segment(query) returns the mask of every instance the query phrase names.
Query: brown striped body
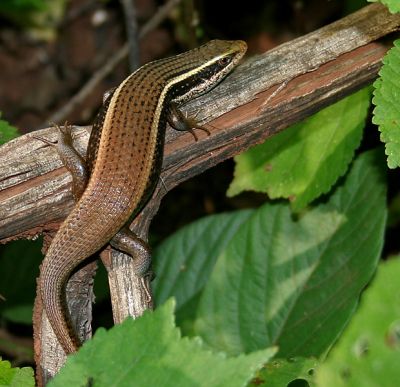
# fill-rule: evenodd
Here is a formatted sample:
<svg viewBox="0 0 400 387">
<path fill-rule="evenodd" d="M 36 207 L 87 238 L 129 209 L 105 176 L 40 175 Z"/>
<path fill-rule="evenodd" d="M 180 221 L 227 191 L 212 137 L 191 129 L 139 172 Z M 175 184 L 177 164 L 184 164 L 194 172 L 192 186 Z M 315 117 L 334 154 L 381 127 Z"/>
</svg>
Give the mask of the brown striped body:
<svg viewBox="0 0 400 387">
<path fill-rule="evenodd" d="M 105 113 L 97 120 L 98 130 L 92 135 L 88 148 L 87 160 L 91 171 L 89 182 L 83 194 L 72 211 L 61 226 L 50 246 L 41 268 L 40 286 L 44 307 L 55 334 L 67 353 L 76 351 L 78 342 L 71 334 L 62 309 L 65 284 L 74 269 L 84 260 L 101 249 L 128 221 L 145 203 L 157 183 L 162 161 L 164 140 L 168 108 L 168 104 L 172 101 L 180 103 L 207 91 L 216 84 L 234 67 L 246 49 L 245 43 L 240 41 L 213 41 L 199 48 L 180 55 L 147 64 L 129 76 L 114 92 L 105 108 Z"/>
</svg>

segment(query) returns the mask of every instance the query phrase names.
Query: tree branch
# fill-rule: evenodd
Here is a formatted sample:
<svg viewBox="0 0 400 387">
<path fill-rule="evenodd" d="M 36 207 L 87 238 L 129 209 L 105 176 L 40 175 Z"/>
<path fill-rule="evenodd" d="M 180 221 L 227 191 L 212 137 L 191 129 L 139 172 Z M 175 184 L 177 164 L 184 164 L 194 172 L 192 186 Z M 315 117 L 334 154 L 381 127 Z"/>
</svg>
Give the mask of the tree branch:
<svg viewBox="0 0 400 387">
<path fill-rule="evenodd" d="M 125 20 L 125 26 L 127 38 L 129 49 L 129 66 L 130 72 L 135 71 L 140 66 L 139 37 L 139 29 L 137 21 L 137 14 L 136 5 L 134 0 L 120 0 L 124 12 Z"/>
<path fill-rule="evenodd" d="M 185 180 L 264 140 L 284 128 L 307 117 L 322 108 L 368 84 L 374 80 L 380 67 L 380 62 L 387 49 L 385 44 L 373 41 L 400 28 L 400 15 L 392 15 L 381 5 L 373 4 L 339 21 L 303 37 L 278 47 L 270 52 L 252 58 L 242 65 L 217 88 L 184 106 L 190 115 L 199 112 L 198 118 L 207 122 L 211 132 L 210 137 L 199 132 L 200 140 L 195 142 L 190 134 L 168 130 L 167 134 L 162 174 L 168 190 Z M 0 242 L 21 238 L 28 238 L 46 230 L 53 230 L 72 208 L 73 202 L 70 192 L 70 176 L 62 166 L 54 149 L 26 134 L 0 147 Z M 74 131 L 77 146 L 83 154 L 86 148 L 90 127 L 80 127 Z M 56 140 L 56 132 L 52 127 L 35 132 L 41 136 Z M 289 83 L 264 106 L 264 103 L 279 85 L 289 78 Z"/>
</svg>

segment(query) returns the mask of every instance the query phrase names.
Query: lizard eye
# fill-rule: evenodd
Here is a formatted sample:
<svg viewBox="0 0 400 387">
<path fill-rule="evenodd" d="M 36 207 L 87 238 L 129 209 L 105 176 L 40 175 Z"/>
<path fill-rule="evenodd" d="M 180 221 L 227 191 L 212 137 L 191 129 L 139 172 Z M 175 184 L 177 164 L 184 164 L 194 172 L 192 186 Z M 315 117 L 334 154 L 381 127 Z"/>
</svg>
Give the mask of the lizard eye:
<svg viewBox="0 0 400 387">
<path fill-rule="evenodd" d="M 225 66 L 230 63 L 231 59 L 230 57 L 226 56 L 227 57 L 223 57 L 218 60 L 219 65 L 224 66 Z"/>
</svg>

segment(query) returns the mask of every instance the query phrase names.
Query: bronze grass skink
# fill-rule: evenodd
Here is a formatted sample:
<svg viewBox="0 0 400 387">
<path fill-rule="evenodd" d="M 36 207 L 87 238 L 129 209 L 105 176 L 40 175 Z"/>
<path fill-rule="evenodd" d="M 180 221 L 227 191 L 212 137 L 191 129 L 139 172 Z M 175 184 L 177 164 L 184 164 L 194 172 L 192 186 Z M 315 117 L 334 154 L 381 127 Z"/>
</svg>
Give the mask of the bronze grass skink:
<svg viewBox="0 0 400 387">
<path fill-rule="evenodd" d="M 65 285 L 74 269 L 87 258 L 98 251 L 109 242 L 115 247 L 134 256 L 138 276 L 144 276 L 149 268 L 149 254 L 145 243 L 125 227 L 145 204 L 157 184 L 162 163 L 166 121 L 179 130 L 190 130 L 196 126 L 193 121 L 187 121 L 176 106 L 211 89 L 234 68 L 247 49 L 246 42 L 214 40 L 200 47 L 177 56 L 148 63 L 133 73 L 120 84 L 108 98 L 93 127 L 87 151 L 86 162 L 88 172 L 84 170 L 84 163 L 73 149 L 66 129 L 60 136 L 58 150 L 65 165 L 74 174 L 77 203 L 54 237 L 42 264 L 39 285 L 42 301 L 52 328 L 66 353 L 76 352 L 80 342 L 70 328 L 64 313 Z M 86 175 L 90 177 L 86 186 Z"/>
</svg>

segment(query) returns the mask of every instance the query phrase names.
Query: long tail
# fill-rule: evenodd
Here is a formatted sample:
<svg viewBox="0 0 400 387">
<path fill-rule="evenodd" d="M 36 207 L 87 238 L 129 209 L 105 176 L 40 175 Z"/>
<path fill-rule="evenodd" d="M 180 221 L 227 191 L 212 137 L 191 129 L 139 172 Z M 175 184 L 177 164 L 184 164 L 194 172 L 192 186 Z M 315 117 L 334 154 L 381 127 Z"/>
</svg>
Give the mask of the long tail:
<svg viewBox="0 0 400 387">
<path fill-rule="evenodd" d="M 68 279 L 67 273 L 70 273 L 70 268 L 66 267 L 55 260 L 52 261 L 50 256 L 46 256 L 41 268 L 41 273 L 39 281 L 42 300 L 46 313 L 47 317 L 54 332 L 58 340 L 66 353 L 67 354 L 72 353 L 77 351 L 81 344 L 79 339 L 77 338 L 71 325 L 68 321 L 68 312 L 66 307 L 65 292 L 65 285 Z"/>
</svg>

